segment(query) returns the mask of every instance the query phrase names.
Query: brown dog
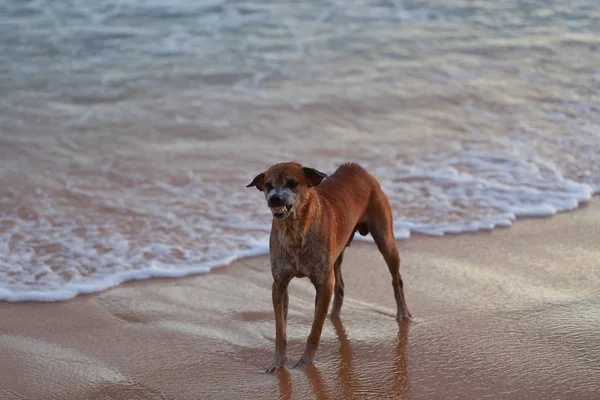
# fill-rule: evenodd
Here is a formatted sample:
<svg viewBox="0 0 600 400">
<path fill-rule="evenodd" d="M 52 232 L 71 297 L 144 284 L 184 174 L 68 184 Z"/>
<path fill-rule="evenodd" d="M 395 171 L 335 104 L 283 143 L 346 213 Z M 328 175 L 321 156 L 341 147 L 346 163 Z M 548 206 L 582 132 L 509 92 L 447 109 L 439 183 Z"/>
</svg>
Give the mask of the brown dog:
<svg viewBox="0 0 600 400">
<path fill-rule="evenodd" d="M 275 357 L 267 372 L 271 372 L 286 363 L 286 329 L 288 305 L 288 285 L 293 277 L 308 277 L 316 288 L 315 311 L 312 327 L 303 355 L 295 366 L 312 363 L 317 348 L 332 295 L 335 291 L 331 318 L 339 319 L 344 293 L 344 285 L 341 273 L 341 265 L 345 248 L 350 245 L 356 231 L 363 235 L 370 233 L 383 256 L 391 274 L 397 309 L 397 320 L 407 319 L 411 317 L 404 298 L 403 284 L 399 270 L 400 258 L 393 232 L 391 207 L 387 198 L 376 179 L 357 163 L 342 164 L 331 176 L 294 162 L 274 164 L 267 171 L 256 176 L 247 187 L 254 187 L 263 192 L 274 217 L 270 237 L 270 254 L 273 279 L 272 296 L 276 329 Z"/>
</svg>

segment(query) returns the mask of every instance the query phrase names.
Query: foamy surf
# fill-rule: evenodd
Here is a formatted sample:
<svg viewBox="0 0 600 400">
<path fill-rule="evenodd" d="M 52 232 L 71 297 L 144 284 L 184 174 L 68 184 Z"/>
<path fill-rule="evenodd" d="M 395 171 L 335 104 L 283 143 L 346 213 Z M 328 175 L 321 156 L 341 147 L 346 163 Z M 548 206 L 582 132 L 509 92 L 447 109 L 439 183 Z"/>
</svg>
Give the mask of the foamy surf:
<svg viewBox="0 0 600 400">
<path fill-rule="evenodd" d="M 0 299 L 8 301 L 57 301 L 104 290 L 128 281 L 152 278 L 179 277 L 206 272 L 244 257 L 268 254 L 268 235 L 270 216 L 262 195 L 240 185 L 235 191 L 241 196 L 228 203 L 225 194 L 215 196 L 214 200 L 222 203 L 220 207 L 212 207 L 195 221 L 177 217 L 188 212 L 184 208 L 171 210 L 159 226 L 165 233 L 153 237 L 142 228 L 129 236 L 113 233 L 102 239 L 95 224 L 82 229 L 74 224 L 61 231 L 57 226 L 56 212 L 38 216 L 27 224 L 14 225 L 2 234 L 4 260 L 0 264 L 4 282 L 0 290 Z M 579 204 L 590 200 L 594 192 L 592 186 L 565 180 L 558 182 L 537 181 L 539 187 L 498 182 L 448 168 L 454 159 L 446 158 L 448 165 L 440 167 L 437 172 L 399 166 L 394 172 L 391 166 L 378 167 L 370 162 L 363 163 L 379 178 L 395 212 L 394 230 L 397 239 L 407 239 L 414 232 L 435 236 L 478 231 L 510 226 L 518 217 L 549 216 L 576 208 Z M 203 182 L 190 181 L 187 190 L 170 186 L 163 182 L 154 185 L 177 197 L 188 199 L 187 207 L 194 206 L 194 199 L 205 197 Z M 32 253 L 23 248 L 17 253 L 10 246 L 13 237 L 20 236 L 32 243 L 40 240 L 39 231 L 48 233 L 48 242 L 60 247 L 47 249 L 45 256 L 39 249 Z M 151 210 L 139 205 L 132 210 L 125 195 L 121 207 L 136 215 Z M 489 157 L 479 154 L 470 163 L 485 171 L 480 159 Z M 131 203 L 142 200 L 139 188 L 134 188 Z M 498 169 L 498 175 L 511 176 L 516 172 Z M 356 235 L 356 240 L 372 242 L 372 237 Z M 477 207 L 483 214 L 478 216 L 468 213 Z M 155 219 L 164 218 L 157 204 Z M 169 242 L 169 230 L 179 233 Z M 235 212 L 243 209 L 254 209 L 259 212 Z M 499 165 L 497 155 L 490 167 Z M 467 164 L 470 160 L 463 156 L 460 161 Z M 124 227 L 113 225 L 113 229 L 122 231 Z M 48 223 L 48 216 L 52 214 L 55 221 Z M 417 214 L 414 207 L 424 208 Z M 187 231 L 185 239 L 178 236 Z M 198 234 L 202 232 L 206 234 L 202 239 Z M 196 246 L 205 248 L 198 252 Z"/>
<path fill-rule="evenodd" d="M 0 54 L 0 84 L 4 94 L 0 102 L 0 301 L 56 301 L 99 291 L 133 280 L 204 273 L 244 256 L 266 254 L 271 214 L 258 191 L 244 188 L 254 175 L 276 161 L 296 160 L 329 173 L 343 161 L 359 162 L 379 179 L 392 204 L 396 238 L 405 239 L 415 232 L 433 236 L 508 227 L 519 217 L 548 216 L 574 209 L 600 191 L 600 55 L 595 49 L 600 44 L 595 2 L 583 0 L 568 8 L 548 2 L 480 2 L 467 6 L 461 1 L 411 3 L 367 1 L 352 2 L 308 1 L 298 8 L 296 3 L 240 2 L 235 4 L 219 0 L 207 4 L 183 0 L 168 3 L 102 2 L 83 0 L 66 6 L 62 3 L 16 2 L 0 5 L 7 20 L 0 27 L 5 46 Z"/>
<path fill-rule="evenodd" d="M 176 269 L 163 269 L 153 266 L 140 269 L 123 271 L 84 283 L 69 283 L 61 285 L 61 288 L 50 290 L 29 290 L 15 291 L 8 288 L 0 287 L 0 300 L 15 302 L 31 301 L 48 302 L 67 300 L 81 294 L 90 294 L 99 292 L 119 285 L 125 282 L 153 278 L 176 278 L 196 274 L 205 273 L 215 268 L 226 265 L 238 259 L 265 254 L 268 252 L 268 242 L 246 251 L 242 251 L 228 258 L 217 262 L 207 263 L 203 265 L 195 266 L 180 267 Z"/>
</svg>

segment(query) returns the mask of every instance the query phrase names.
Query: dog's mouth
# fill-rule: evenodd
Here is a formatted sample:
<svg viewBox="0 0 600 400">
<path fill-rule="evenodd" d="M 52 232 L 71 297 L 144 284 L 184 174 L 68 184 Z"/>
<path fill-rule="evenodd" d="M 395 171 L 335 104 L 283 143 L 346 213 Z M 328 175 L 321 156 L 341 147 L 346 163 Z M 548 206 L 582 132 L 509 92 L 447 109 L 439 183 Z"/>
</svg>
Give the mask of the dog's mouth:
<svg viewBox="0 0 600 400">
<path fill-rule="evenodd" d="M 292 209 L 292 205 L 290 203 L 289 205 L 278 207 L 272 207 L 270 208 L 273 215 L 275 217 L 280 219 L 286 217 Z"/>
</svg>

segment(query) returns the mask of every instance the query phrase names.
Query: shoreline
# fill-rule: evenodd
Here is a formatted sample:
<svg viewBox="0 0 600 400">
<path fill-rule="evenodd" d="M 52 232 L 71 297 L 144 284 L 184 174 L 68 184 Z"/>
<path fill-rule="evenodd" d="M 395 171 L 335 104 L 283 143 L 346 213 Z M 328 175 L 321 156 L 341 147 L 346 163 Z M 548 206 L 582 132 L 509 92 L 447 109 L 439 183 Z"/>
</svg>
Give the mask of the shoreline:
<svg viewBox="0 0 600 400">
<path fill-rule="evenodd" d="M 600 202 L 595 199 L 575 212 L 558 214 L 552 218 L 535 218 L 507 229 L 434 237 L 422 235 L 399 241 L 407 301 L 415 321 L 398 325 L 389 274 L 374 245 L 357 241 L 348 249 L 343 266 L 346 294 L 340 323 L 326 322 L 314 365 L 273 374 L 263 373 L 272 356 L 275 335 L 270 290 L 272 281 L 267 256 L 253 256 L 207 273 L 175 279 L 160 278 L 129 282 L 102 292 L 53 303 L 40 302 L 0 303 L 0 353 L 0 397 L 10 399 L 224 399 L 245 397 L 258 399 L 467 398 L 558 398 L 591 399 L 597 396 L 600 386 L 596 379 L 600 362 L 600 276 L 597 272 L 600 261 Z M 290 285 L 290 305 L 288 321 L 288 363 L 293 363 L 300 355 L 313 318 L 314 290 L 307 279 L 294 279 Z"/>
<path fill-rule="evenodd" d="M 152 267 L 136 270 L 127 270 L 110 276 L 99 282 L 91 283 L 74 284 L 68 289 L 49 291 L 9 292 L 0 288 L 0 304 L 5 303 L 52 303 L 66 301 L 79 297 L 101 293 L 131 282 L 159 279 L 178 279 L 206 274 L 230 266 L 234 263 L 247 259 L 268 256 L 268 244 L 247 251 L 238 256 L 233 256 L 230 261 L 216 262 L 211 265 L 179 270 L 158 270 Z M 474 231 L 448 232 L 440 236 L 436 235 L 417 232 L 410 232 L 410 236 L 395 238 L 399 244 L 414 238 L 438 238 L 452 237 L 458 235 L 483 234 L 497 230 L 508 229 L 513 227 L 515 223 L 525 222 L 531 220 L 550 219 L 558 215 L 581 211 L 600 198 L 600 194 L 594 194 L 590 200 L 579 203 L 577 207 L 573 209 L 560 211 L 551 215 L 534 215 L 517 217 L 510 226 L 498 225 L 490 229 L 482 228 Z M 356 236 L 352 246 L 359 244 L 374 244 L 370 235 L 365 238 Z"/>
</svg>

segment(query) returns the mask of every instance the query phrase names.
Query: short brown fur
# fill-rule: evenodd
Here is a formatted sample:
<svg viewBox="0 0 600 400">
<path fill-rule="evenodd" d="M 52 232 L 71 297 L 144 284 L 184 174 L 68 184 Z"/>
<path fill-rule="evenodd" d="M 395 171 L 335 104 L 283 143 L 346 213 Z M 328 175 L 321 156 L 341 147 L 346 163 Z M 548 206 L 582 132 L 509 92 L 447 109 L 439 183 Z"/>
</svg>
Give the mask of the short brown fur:
<svg viewBox="0 0 600 400">
<path fill-rule="evenodd" d="M 405 302 L 402 279 L 399 270 L 400 258 L 393 232 L 392 213 L 387 196 L 383 192 L 377 180 L 361 166 L 355 163 L 342 164 L 330 177 L 318 171 L 294 162 L 274 164 L 265 172 L 258 175 L 248 187 L 255 186 L 267 196 L 269 192 L 267 188 L 282 187 L 291 179 L 298 183 L 293 190 L 295 197 L 294 205 L 287 217 L 283 219 L 273 218 L 270 240 L 270 254 L 273 279 L 272 293 L 276 330 L 275 357 L 266 372 L 271 372 L 286 363 L 286 332 L 288 301 L 288 285 L 293 277 L 308 277 L 316 288 L 314 319 L 304 352 L 296 366 L 313 362 L 332 295 L 334 299 L 331 314 L 332 319 L 339 318 L 344 296 L 344 285 L 341 272 L 341 267 L 345 247 L 349 246 L 357 230 L 361 235 L 371 234 L 390 271 L 397 308 L 397 320 L 410 319 L 411 315 Z"/>
</svg>

